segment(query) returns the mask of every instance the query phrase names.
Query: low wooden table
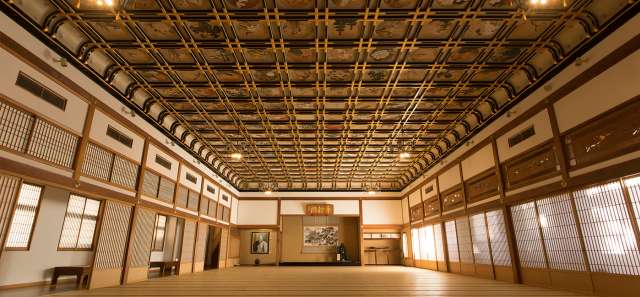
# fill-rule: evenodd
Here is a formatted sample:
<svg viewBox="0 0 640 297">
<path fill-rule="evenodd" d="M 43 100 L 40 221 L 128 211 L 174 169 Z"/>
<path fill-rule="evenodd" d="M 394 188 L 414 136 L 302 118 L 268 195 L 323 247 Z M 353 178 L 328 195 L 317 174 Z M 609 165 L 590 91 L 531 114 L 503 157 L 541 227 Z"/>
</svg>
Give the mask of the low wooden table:
<svg viewBox="0 0 640 297">
<path fill-rule="evenodd" d="M 76 280 L 76 286 L 79 288 L 86 278 L 88 284 L 88 278 L 91 271 L 91 266 L 87 265 L 85 266 L 64 266 L 54 267 L 53 274 L 51 282 L 52 285 L 56 286 L 58 281 L 59 276 L 70 275 L 75 275 L 77 279 Z"/>
<path fill-rule="evenodd" d="M 180 262 L 178 261 L 151 261 L 149 265 L 151 269 L 152 268 L 156 267 L 160 268 L 160 275 L 165 277 L 165 273 L 168 268 L 170 273 L 173 268 L 175 268 L 176 274 L 178 274 Z"/>
</svg>

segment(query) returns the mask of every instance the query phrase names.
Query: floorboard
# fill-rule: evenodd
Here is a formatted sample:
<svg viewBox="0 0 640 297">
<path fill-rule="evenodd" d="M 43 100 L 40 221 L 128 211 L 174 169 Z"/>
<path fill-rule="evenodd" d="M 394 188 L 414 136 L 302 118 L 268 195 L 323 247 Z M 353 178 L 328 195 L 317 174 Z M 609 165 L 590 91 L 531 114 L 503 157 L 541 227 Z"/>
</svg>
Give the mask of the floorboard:
<svg viewBox="0 0 640 297">
<path fill-rule="evenodd" d="M 60 293 L 53 296 L 386 296 L 520 296 L 582 296 L 573 293 L 507 283 L 427 270 L 397 266 L 368 266 L 366 267 L 240 267 L 223 270 L 214 270 L 196 274 L 176 277 L 166 277 L 118 287 Z"/>
</svg>

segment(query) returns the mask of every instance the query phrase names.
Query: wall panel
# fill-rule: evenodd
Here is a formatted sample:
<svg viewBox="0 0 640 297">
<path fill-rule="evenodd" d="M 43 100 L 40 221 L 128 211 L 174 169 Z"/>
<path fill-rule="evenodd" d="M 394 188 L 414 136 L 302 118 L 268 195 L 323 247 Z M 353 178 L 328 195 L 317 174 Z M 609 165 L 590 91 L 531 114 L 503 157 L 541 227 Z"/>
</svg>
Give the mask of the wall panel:
<svg viewBox="0 0 640 297">
<path fill-rule="evenodd" d="M 208 237 L 209 225 L 205 223 L 198 223 L 197 228 L 195 246 L 193 264 L 193 272 L 202 272 L 204 269 L 205 254 L 206 250 L 206 245 Z"/>
<path fill-rule="evenodd" d="M 4 247 L 5 239 L 8 232 L 16 198 L 21 184 L 21 180 L 16 177 L 0 174 L 0 243 L 0 247 Z M 0 257 L 4 249 L 2 248 L 0 251 Z"/>
<path fill-rule="evenodd" d="M 380 225 L 391 224 L 402 225 L 402 219 L 401 200 L 362 200 L 363 222 L 364 225 Z"/>
<path fill-rule="evenodd" d="M 196 236 L 196 222 L 189 220 L 185 220 L 182 241 L 182 245 L 180 259 L 180 265 L 179 274 L 185 274 L 192 273 L 194 256 L 194 248 Z"/>
<path fill-rule="evenodd" d="M 126 282 L 128 283 L 146 280 L 149 267 L 149 262 L 154 231 L 156 212 L 152 210 L 140 207 L 136 207 L 134 224 L 131 237 L 130 262 L 127 274 L 127 278 Z"/>
</svg>

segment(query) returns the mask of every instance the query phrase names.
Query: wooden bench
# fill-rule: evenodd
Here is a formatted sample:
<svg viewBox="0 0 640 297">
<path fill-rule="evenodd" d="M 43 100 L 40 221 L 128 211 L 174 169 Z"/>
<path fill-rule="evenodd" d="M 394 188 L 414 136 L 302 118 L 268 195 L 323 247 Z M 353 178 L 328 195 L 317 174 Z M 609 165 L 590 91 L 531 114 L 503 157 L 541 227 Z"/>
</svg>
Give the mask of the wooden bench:
<svg viewBox="0 0 640 297">
<path fill-rule="evenodd" d="M 175 268 L 176 274 L 178 274 L 180 262 L 178 261 L 151 261 L 149 265 L 151 269 L 155 267 L 160 268 L 160 275 L 165 277 L 165 273 L 168 268 L 169 272 L 169 276 L 171 274 L 171 270 Z"/>
<path fill-rule="evenodd" d="M 60 276 L 71 275 L 76 275 L 76 286 L 79 287 L 85 282 L 85 278 L 88 284 L 88 278 L 91 271 L 91 266 L 87 265 L 85 266 L 62 266 L 54 267 L 53 274 L 51 282 L 51 286 L 52 285 L 56 286 Z"/>
</svg>

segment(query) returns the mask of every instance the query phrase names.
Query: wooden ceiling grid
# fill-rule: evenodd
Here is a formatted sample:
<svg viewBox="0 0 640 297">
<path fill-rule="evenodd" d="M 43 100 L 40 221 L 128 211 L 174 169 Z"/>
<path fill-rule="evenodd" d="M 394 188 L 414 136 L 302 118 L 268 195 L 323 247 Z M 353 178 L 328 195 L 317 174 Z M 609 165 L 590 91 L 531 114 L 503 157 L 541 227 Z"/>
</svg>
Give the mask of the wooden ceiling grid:
<svg viewBox="0 0 640 297">
<path fill-rule="evenodd" d="M 146 107 L 157 101 L 176 121 L 171 132 L 180 126 L 215 154 L 215 158 L 230 168 L 230 174 L 241 177 L 233 184 L 241 190 L 256 190 L 263 182 L 275 182 L 281 190 L 361 190 L 371 183 L 378 183 L 382 190 L 400 190 L 492 119 L 539 85 L 601 30 L 637 3 L 620 0 L 549 0 L 549 7 L 537 8 L 517 5 L 528 1 L 504 0 L 124 0 L 116 10 L 106 10 L 88 0 L 49 0 L 57 9 L 50 23 L 72 22 L 88 39 L 80 56 L 99 50 L 115 61 L 103 77 L 106 84 L 123 70 L 133 81 L 124 97 L 130 97 L 136 88 L 142 88 L 152 95 Z M 411 157 L 403 160 L 398 155 L 399 143 L 413 143 Z M 233 160 L 228 155 L 243 143 L 248 149 L 241 160 Z"/>
</svg>

